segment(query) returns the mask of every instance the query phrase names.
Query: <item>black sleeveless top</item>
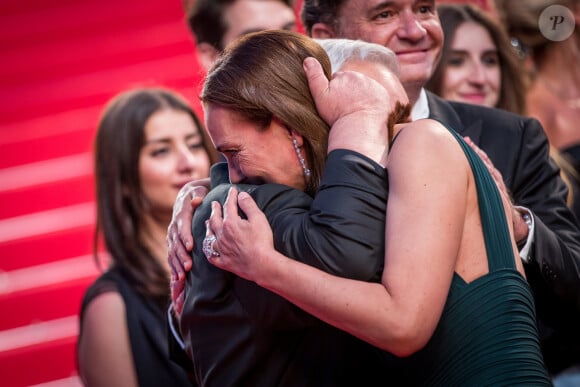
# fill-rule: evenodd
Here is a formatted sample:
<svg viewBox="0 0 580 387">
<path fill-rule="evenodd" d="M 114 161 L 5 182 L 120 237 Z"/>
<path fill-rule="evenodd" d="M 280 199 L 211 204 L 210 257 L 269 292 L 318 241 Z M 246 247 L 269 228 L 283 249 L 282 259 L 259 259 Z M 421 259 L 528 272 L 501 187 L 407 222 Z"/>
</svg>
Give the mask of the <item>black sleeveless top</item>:
<svg viewBox="0 0 580 387">
<path fill-rule="evenodd" d="M 551 382 L 545 368 L 540 348 L 536 323 L 534 302 L 529 285 L 516 268 L 502 202 L 494 181 L 483 162 L 455 131 L 448 128 L 461 145 L 470 163 L 476 182 L 480 212 L 490 272 L 468 284 L 458 274 L 454 274 L 445 307 L 437 327 L 431 339 L 423 349 L 407 358 L 399 358 L 384 352 L 386 364 L 397 379 L 396 385 L 425 386 L 550 386 Z"/>
<path fill-rule="evenodd" d="M 84 313 L 90 302 L 103 293 L 113 291 L 120 293 L 125 303 L 127 324 L 133 358 L 139 386 L 149 386 L 153 387 L 166 386 L 192 386 L 187 373 L 178 365 L 171 360 L 169 354 L 167 314 L 167 306 L 146 298 L 136 292 L 129 279 L 117 268 L 112 268 L 100 276 L 89 288 L 86 292 L 83 299 L 80 316 L 81 320 L 81 328 Z M 84 334 L 81 330 L 80 335 Z"/>
</svg>

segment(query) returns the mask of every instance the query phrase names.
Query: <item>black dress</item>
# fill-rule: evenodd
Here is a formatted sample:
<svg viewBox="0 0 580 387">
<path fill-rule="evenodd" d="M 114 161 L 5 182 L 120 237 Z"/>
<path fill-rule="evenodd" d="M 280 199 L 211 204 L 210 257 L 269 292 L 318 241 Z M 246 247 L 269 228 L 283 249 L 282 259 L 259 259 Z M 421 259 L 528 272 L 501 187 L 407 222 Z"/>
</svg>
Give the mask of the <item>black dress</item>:
<svg viewBox="0 0 580 387">
<path fill-rule="evenodd" d="M 80 317 L 81 321 L 81 330 L 80 335 L 82 335 L 82 323 L 86 309 L 91 302 L 102 293 L 114 291 L 120 293 L 125 303 L 127 324 L 133 358 L 139 386 L 149 386 L 153 387 L 166 386 L 192 386 L 187 373 L 169 358 L 168 336 L 166 318 L 167 304 L 158 302 L 148 299 L 137 293 L 131 285 L 130 280 L 118 269 L 112 268 L 100 276 L 88 289 L 84 296 L 82 304 Z"/>
</svg>

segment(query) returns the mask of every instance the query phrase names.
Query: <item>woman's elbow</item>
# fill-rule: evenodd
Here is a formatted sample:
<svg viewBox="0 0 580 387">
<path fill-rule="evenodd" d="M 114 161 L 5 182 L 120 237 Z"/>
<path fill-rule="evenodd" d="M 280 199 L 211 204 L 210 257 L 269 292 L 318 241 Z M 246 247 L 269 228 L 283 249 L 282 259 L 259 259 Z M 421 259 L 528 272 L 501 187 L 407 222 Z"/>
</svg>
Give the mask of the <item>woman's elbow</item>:
<svg viewBox="0 0 580 387">
<path fill-rule="evenodd" d="M 421 324 L 409 322 L 407 319 L 406 322 L 399 324 L 390 331 L 388 341 L 383 343 L 380 347 L 398 357 L 404 358 L 412 355 L 424 348 L 432 336 L 432 331 L 425 329 L 424 322 Z"/>
</svg>

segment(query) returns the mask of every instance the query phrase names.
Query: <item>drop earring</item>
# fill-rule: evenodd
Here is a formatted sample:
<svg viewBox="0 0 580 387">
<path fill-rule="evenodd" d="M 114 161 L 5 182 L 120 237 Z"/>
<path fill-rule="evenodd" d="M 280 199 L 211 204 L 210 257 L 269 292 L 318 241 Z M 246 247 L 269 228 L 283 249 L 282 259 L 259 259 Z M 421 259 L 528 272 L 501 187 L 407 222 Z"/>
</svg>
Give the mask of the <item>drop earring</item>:
<svg viewBox="0 0 580 387">
<path fill-rule="evenodd" d="M 306 163 L 304 158 L 298 145 L 296 138 L 293 137 L 292 140 L 294 148 L 300 163 L 303 169 L 305 175 L 308 179 L 310 177 L 311 173 L 310 169 L 306 166 Z"/>
</svg>

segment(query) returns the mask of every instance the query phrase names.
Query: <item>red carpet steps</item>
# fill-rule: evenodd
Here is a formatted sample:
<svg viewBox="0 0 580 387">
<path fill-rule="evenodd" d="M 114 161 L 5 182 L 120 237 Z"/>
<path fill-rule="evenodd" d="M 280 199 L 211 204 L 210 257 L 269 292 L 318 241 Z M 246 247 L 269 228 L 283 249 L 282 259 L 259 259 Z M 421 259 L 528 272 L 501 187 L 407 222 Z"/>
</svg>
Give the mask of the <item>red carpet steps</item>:
<svg viewBox="0 0 580 387">
<path fill-rule="evenodd" d="M 174 88 L 188 98 L 197 111 L 201 112 L 196 96 L 201 75 L 194 53 L 194 45 L 186 26 L 180 0 L 68 0 L 40 1 L 3 0 L 0 16 L 0 34 L 2 41 L 0 81 L 0 370 L 3 386 L 80 386 L 76 373 L 75 350 L 78 328 L 78 310 L 83 293 L 98 273 L 91 255 L 94 218 L 94 205 L 91 148 L 96 125 L 104 104 L 121 90 L 141 86 L 163 86 Z"/>
</svg>

